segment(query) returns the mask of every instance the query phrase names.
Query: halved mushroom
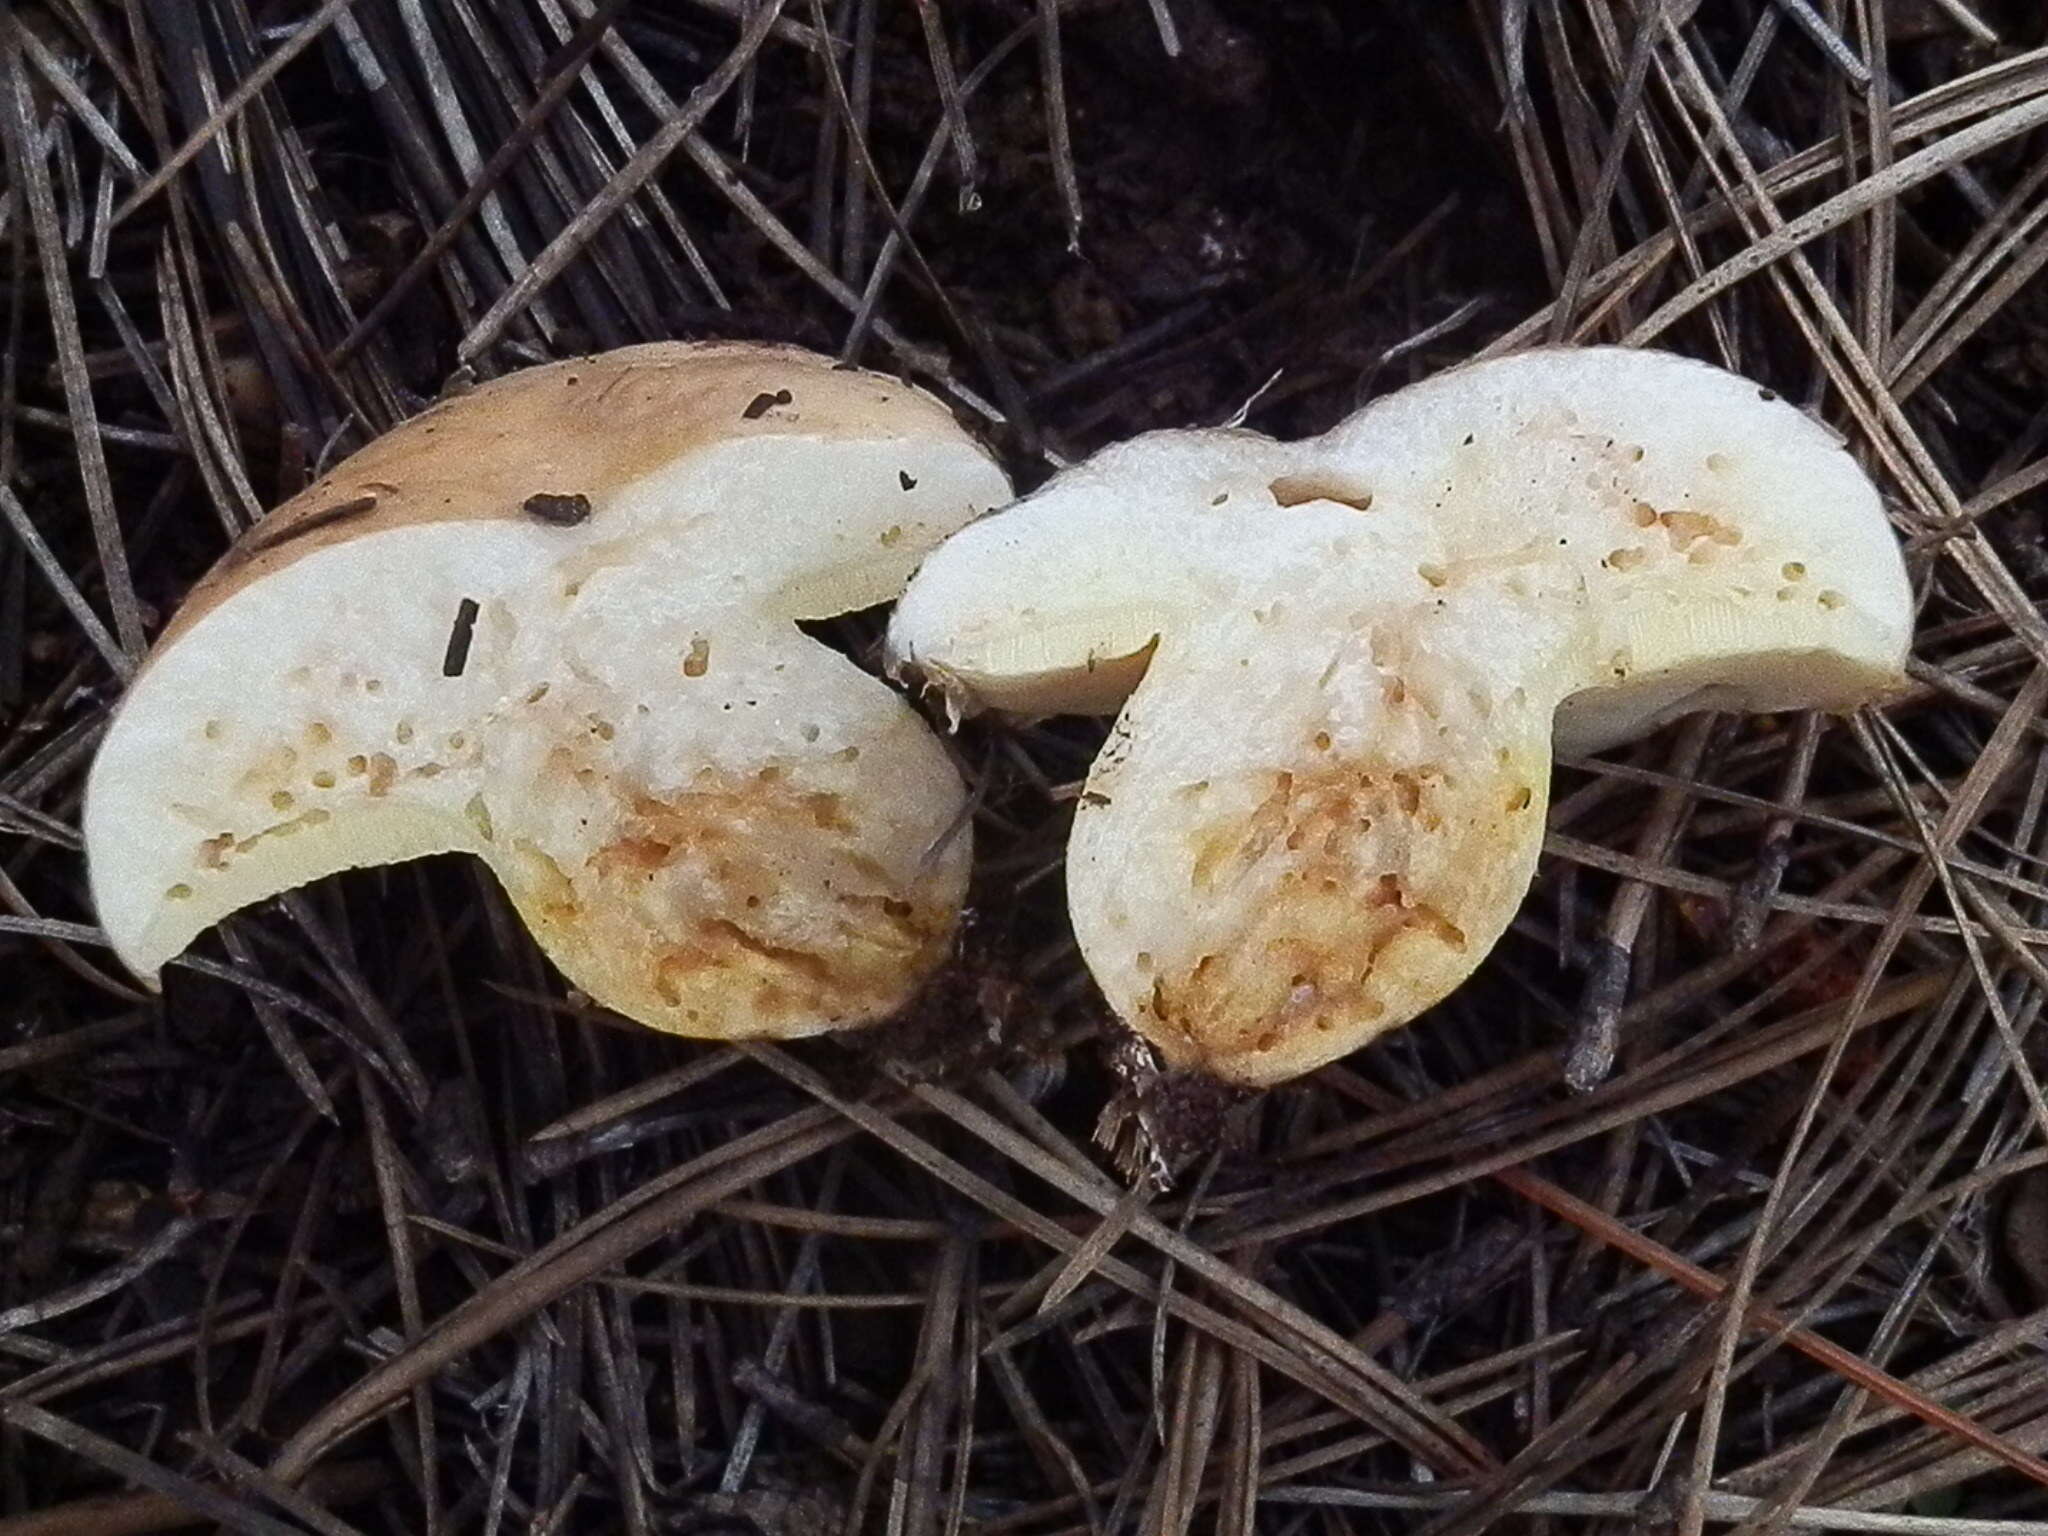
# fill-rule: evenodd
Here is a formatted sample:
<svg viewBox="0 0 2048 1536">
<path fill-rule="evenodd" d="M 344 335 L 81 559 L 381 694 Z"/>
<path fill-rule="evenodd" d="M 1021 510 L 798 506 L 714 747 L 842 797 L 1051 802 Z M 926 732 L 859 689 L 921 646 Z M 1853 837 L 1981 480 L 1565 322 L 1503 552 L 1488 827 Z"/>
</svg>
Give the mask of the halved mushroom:
<svg viewBox="0 0 2048 1536">
<path fill-rule="evenodd" d="M 592 998 L 654 1027 L 697 1036 L 797 1035 L 878 1017 L 901 1003 L 949 944 L 969 866 L 961 783 L 939 744 L 903 700 L 796 625 L 892 599 L 923 551 L 1009 494 L 1005 477 L 937 402 L 900 383 L 785 347 L 659 344 L 531 369 L 439 405 L 371 444 L 254 527 L 192 592 L 121 705 L 90 774 L 84 826 L 95 903 L 115 950 L 145 979 L 223 915 L 333 871 L 460 849 L 487 860 L 548 955 Z"/>
<path fill-rule="evenodd" d="M 893 666 L 918 672 L 964 708 L 1121 713 L 1078 806 L 1068 859 L 1068 898 L 1080 947 L 1112 1005 L 1174 1065 L 1258 1085 L 1296 1076 L 1410 1020 L 1461 982 L 1496 942 L 1528 887 L 1540 847 L 1552 753 L 1598 751 L 1693 709 L 1851 708 L 1900 679 L 1913 609 L 1900 552 L 1873 486 L 1827 431 L 1752 382 L 1672 355 L 1584 348 L 1533 352 L 1449 372 L 1372 404 L 1318 440 L 1285 445 L 1245 431 L 1162 432 L 1108 449 L 934 551 L 899 602 L 889 635 Z"/>
</svg>

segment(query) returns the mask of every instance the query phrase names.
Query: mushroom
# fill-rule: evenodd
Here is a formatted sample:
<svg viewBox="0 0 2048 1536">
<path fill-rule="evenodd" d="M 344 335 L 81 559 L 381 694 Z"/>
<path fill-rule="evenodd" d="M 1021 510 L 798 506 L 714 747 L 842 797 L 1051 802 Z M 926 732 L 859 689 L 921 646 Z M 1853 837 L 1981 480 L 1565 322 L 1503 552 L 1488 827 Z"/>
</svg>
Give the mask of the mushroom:
<svg viewBox="0 0 2048 1536">
<path fill-rule="evenodd" d="M 145 980 L 227 913 L 338 870 L 462 850 L 486 860 L 547 955 L 592 999 L 648 1025 L 696 1037 L 792 1036 L 873 1019 L 897 1007 L 948 948 L 970 865 L 962 786 L 942 747 L 904 700 L 796 625 L 891 600 L 923 551 L 1010 493 L 1004 475 L 938 402 L 902 384 L 790 348 L 657 343 L 530 369 L 444 402 L 378 439 L 252 527 L 191 593 L 120 705 L 91 771 L 83 822 L 93 895 L 112 947 Z"/>
<path fill-rule="evenodd" d="M 1102 451 L 1015 505 L 956 534 L 928 558 L 896 607 L 889 662 L 944 691 L 957 711 L 1121 712 L 1079 798 L 1068 854 L 1068 900 L 1080 948 L 1112 1006 L 1174 1066 L 1257 1086 L 1299 1075 L 1415 1018 L 1472 972 L 1509 923 L 1536 869 L 1552 755 L 1593 753 L 1692 710 L 1852 709 L 1900 680 L 1913 608 L 1899 549 L 1872 484 L 1828 431 L 1754 382 L 1675 356 L 1607 348 L 1535 351 L 1454 370 L 1374 402 L 1320 438 L 1288 445 L 1240 430 L 1158 432 Z"/>
</svg>

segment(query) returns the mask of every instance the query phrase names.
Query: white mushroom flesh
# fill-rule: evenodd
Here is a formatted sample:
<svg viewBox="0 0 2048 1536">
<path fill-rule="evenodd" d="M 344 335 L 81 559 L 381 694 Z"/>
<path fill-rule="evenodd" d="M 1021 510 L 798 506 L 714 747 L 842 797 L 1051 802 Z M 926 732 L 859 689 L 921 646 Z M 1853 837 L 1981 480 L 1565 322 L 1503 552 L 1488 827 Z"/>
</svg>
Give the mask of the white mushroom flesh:
<svg viewBox="0 0 2048 1536">
<path fill-rule="evenodd" d="M 909 586 L 890 631 L 893 660 L 949 691 L 957 705 L 1041 712 L 1114 708 L 1116 688 L 1134 688 L 1082 795 L 1069 852 L 1068 900 L 1082 951 L 1113 1006 L 1176 1064 L 1255 1084 L 1295 1076 L 1411 1019 L 1470 974 L 1510 921 L 1536 866 L 1552 751 L 1596 751 L 1694 708 L 1850 708 L 1898 681 L 1910 632 L 1911 592 L 1874 488 L 1825 430 L 1746 380 L 1668 355 L 1590 349 L 1532 353 L 1455 371 L 1375 403 L 1320 439 L 1286 446 L 1246 433 L 1161 433 L 1108 450 L 942 546 Z"/>
<path fill-rule="evenodd" d="M 591 496 L 586 515 L 403 522 L 315 548 L 231 592 L 178 631 L 138 679 L 93 767 L 85 820 L 94 891 L 105 930 L 129 965 L 148 976 L 224 914 L 333 871 L 459 849 L 487 860 L 548 955 L 596 1001 L 657 1027 L 697 1036 L 793 1035 L 874 1018 L 899 1004 L 945 952 L 964 892 L 971 851 L 960 827 L 964 791 L 941 746 L 902 700 L 793 623 L 887 600 L 922 550 L 1008 493 L 999 470 L 957 430 L 891 431 L 886 417 L 863 436 L 809 436 L 798 430 L 711 443 Z M 824 367 L 773 353 L 799 400 Z M 562 478 L 541 462 L 524 483 L 554 490 Z M 358 490 L 344 464 L 329 495 Z"/>
</svg>

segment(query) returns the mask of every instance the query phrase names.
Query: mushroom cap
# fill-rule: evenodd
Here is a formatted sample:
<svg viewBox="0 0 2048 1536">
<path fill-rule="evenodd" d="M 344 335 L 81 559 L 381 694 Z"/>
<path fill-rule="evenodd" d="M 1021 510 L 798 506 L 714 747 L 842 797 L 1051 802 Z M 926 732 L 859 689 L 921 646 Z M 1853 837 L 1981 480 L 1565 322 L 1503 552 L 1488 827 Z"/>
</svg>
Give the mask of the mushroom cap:
<svg viewBox="0 0 2048 1536">
<path fill-rule="evenodd" d="M 145 979 L 228 912 L 337 870 L 456 850 L 483 857 L 562 972 L 598 1002 L 659 1028 L 706 1037 L 791 1036 L 876 1018 L 899 1005 L 945 952 L 964 892 L 970 844 L 952 836 L 965 796 L 944 751 L 902 699 L 795 625 L 891 599 L 923 551 L 1010 493 L 1002 473 L 937 401 L 897 382 L 779 346 L 655 344 L 533 368 L 447 400 L 375 441 L 256 525 L 193 590 L 122 701 L 90 773 L 84 825 L 94 898 L 113 947 Z"/>
<path fill-rule="evenodd" d="M 1912 595 L 1876 490 L 1826 429 L 1746 379 L 1666 354 L 1600 348 L 1532 352 L 1454 370 L 1373 403 L 1319 439 L 1284 445 L 1244 431 L 1155 433 L 1106 450 L 934 551 L 900 600 L 890 631 L 892 666 L 920 673 L 965 709 L 1122 711 L 1077 808 L 1068 857 L 1069 904 L 1082 951 L 1112 1005 L 1175 1065 L 1261 1085 L 1309 1070 L 1416 1016 L 1469 974 L 1510 922 L 1536 866 L 1552 751 L 1597 751 L 1694 709 L 1853 708 L 1899 682 L 1911 633 Z"/>
</svg>

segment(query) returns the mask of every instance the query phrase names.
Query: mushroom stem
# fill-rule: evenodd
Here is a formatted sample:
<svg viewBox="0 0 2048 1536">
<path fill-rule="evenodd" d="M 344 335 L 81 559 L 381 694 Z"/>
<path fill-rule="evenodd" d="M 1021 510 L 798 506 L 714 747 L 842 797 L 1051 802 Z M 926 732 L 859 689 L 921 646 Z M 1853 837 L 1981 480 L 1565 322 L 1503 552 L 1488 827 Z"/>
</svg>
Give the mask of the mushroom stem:
<svg viewBox="0 0 2048 1536">
<path fill-rule="evenodd" d="M 1468 616 L 1452 609 L 1397 639 L 1399 620 L 1346 634 L 1258 636 L 1278 644 L 1241 644 L 1224 691 L 1215 672 L 1163 656 L 1130 699 L 1078 805 L 1067 865 L 1076 939 L 1112 1006 L 1142 1029 L 1172 1066 L 1262 1086 L 1311 1068 L 1360 1026 L 1408 1018 L 1465 979 L 1502 933 L 1533 873 L 1544 826 L 1554 694 L 1527 686 L 1543 669 L 1471 666 L 1454 638 Z M 1212 656 L 1250 638 L 1220 623 L 1186 636 L 1186 652 Z"/>
</svg>

